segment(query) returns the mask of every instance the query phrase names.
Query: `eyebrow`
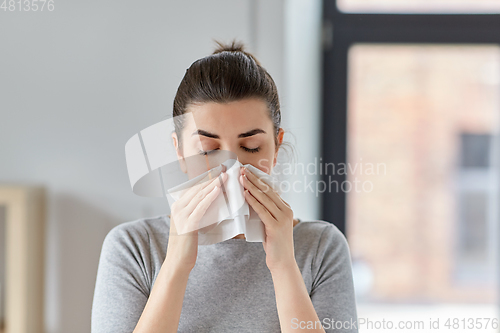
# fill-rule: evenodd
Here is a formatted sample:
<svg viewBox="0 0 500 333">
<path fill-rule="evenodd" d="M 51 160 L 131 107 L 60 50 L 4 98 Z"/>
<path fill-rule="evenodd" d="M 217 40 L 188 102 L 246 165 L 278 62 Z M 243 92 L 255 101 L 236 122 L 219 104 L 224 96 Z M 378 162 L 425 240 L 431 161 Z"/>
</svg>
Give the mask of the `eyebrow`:
<svg viewBox="0 0 500 333">
<path fill-rule="evenodd" d="M 266 133 L 264 130 L 257 128 L 244 133 L 239 134 L 237 138 L 244 138 L 252 136 L 258 134 L 262 133 Z M 217 135 L 204 130 L 199 129 L 192 133 L 192 136 L 196 135 L 200 135 L 216 139 L 220 139 L 221 138 Z"/>
</svg>

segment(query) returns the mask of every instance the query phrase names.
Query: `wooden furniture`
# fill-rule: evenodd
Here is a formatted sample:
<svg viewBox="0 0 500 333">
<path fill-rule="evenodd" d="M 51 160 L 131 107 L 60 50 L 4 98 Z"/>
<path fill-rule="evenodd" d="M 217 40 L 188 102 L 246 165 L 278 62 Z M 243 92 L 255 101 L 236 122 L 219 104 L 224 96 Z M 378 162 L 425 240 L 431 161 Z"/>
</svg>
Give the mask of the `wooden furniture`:
<svg viewBox="0 0 500 333">
<path fill-rule="evenodd" d="M 4 276 L 0 278 L 5 284 L 4 306 L 5 326 L 3 333 L 43 333 L 43 315 L 44 259 L 45 215 L 44 190 L 39 187 L 4 185 L 0 185 L 0 204 L 3 208 L 4 214 L 4 220 L 5 239 L 0 241 L 0 246 L 4 246 L 5 259 Z"/>
</svg>

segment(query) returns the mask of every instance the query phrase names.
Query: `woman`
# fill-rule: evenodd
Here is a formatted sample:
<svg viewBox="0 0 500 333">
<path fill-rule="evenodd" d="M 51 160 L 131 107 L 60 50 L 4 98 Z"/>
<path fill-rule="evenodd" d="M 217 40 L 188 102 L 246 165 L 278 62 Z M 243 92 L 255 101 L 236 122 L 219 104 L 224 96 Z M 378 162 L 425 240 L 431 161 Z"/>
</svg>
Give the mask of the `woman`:
<svg viewBox="0 0 500 333">
<path fill-rule="evenodd" d="M 266 240 L 262 243 L 246 241 L 243 234 L 219 243 L 198 247 L 198 231 L 177 235 L 174 221 L 197 223 L 210 204 L 220 192 L 220 182 L 228 177 L 219 177 L 187 192 L 171 208 L 171 215 L 139 220 L 121 224 L 112 229 L 104 240 L 98 270 L 92 310 L 92 333 L 158 332 L 356 332 L 356 310 L 348 245 L 345 238 L 334 225 L 324 221 L 302 222 L 294 218 L 292 208 L 275 192 L 250 171 L 242 169 L 240 181 L 245 189 L 245 199 L 258 214 L 265 226 Z M 179 158 L 218 149 L 234 152 L 242 164 L 250 164 L 269 174 L 275 165 L 284 132 L 280 127 L 281 117 L 278 93 L 273 79 L 254 57 L 243 49 L 241 44 L 234 42 L 230 45 L 220 44 L 214 53 L 193 63 L 186 72 L 174 100 L 173 117 L 191 112 L 196 120 L 197 129 L 194 135 L 190 124 L 177 123 L 173 138 Z M 201 142 L 202 148 L 193 143 Z"/>
</svg>

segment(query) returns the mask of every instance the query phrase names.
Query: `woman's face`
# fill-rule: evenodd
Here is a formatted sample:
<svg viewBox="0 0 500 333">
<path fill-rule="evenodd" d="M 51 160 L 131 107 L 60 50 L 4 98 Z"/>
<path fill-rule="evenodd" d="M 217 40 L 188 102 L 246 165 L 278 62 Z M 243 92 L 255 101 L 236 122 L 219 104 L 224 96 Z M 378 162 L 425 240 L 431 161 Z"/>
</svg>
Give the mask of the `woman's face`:
<svg viewBox="0 0 500 333">
<path fill-rule="evenodd" d="M 242 164 L 251 164 L 262 171 L 269 174 L 276 163 L 278 148 L 275 144 L 273 123 L 270 118 L 266 103 L 262 100 L 253 98 L 240 100 L 222 104 L 213 102 L 191 105 L 187 108 L 193 117 L 187 117 L 182 134 L 182 152 L 178 152 L 178 157 L 199 155 L 201 153 L 213 150 L 223 150 L 232 152 Z M 280 128 L 277 142 L 281 145 L 284 131 Z M 178 147 L 177 137 L 174 132 L 173 138 L 175 146 Z"/>
</svg>

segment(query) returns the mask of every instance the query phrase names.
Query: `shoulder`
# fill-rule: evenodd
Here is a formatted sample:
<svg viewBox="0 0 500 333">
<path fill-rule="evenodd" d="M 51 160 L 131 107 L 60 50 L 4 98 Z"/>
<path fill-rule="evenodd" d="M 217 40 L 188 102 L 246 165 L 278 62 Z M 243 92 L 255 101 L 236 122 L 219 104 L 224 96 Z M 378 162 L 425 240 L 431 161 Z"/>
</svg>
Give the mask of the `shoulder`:
<svg viewBox="0 0 500 333">
<path fill-rule="evenodd" d="M 345 236 L 334 224 L 322 220 L 302 221 L 294 228 L 294 242 L 297 255 L 311 257 L 313 264 L 318 264 L 329 258 L 337 261 L 350 262 L 350 253 L 347 240 Z"/>
<path fill-rule="evenodd" d="M 301 244 L 325 242 L 326 241 L 332 243 L 332 245 L 338 245 L 342 246 L 347 244 L 346 238 L 342 232 L 333 224 L 329 222 L 321 220 L 315 220 L 311 221 L 301 221 L 294 229 L 294 239 L 297 243 Z"/>
<path fill-rule="evenodd" d="M 152 242 L 166 242 L 168 237 L 169 225 L 169 218 L 165 215 L 162 215 L 154 217 L 148 218 L 143 218 L 118 224 L 109 231 L 106 236 L 103 243 L 103 251 L 110 250 L 111 248 L 124 250 L 128 252 L 144 252 L 150 248 Z"/>
<path fill-rule="evenodd" d="M 165 215 L 159 215 L 159 216 L 148 218 L 143 218 L 131 221 L 121 223 L 112 228 L 108 233 L 106 237 L 113 240 L 117 240 L 131 238 L 143 238 L 147 237 L 152 234 L 168 234 L 169 226 L 169 218 Z"/>
</svg>

